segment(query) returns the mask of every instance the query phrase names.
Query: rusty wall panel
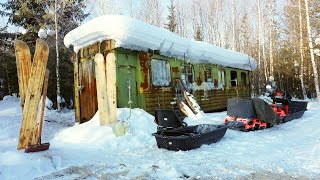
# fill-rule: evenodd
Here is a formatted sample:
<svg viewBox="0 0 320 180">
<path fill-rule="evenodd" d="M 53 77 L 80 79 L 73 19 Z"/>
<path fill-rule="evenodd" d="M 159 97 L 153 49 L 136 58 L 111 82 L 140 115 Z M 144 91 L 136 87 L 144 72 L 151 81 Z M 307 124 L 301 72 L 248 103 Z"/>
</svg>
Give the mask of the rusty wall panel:
<svg viewBox="0 0 320 180">
<path fill-rule="evenodd" d="M 139 53 L 140 64 L 141 70 L 140 68 L 141 73 L 142 81 L 140 85 L 140 92 L 142 93 L 148 90 L 148 89 L 151 85 L 150 84 L 150 74 L 151 72 L 150 67 L 151 69 L 150 65 L 149 60 L 150 62 L 150 58 L 148 54 L 149 53 L 145 53 L 141 52 L 143 53 Z"/>
<path fill-rule="evenodd" d="M 97 95 L 96 88 L 96 81 L 94 75 L 95 74 L 94 69 L 94 64 L 93 60 L 87 60 L 89 61 L 84 61 L 79 64 L 79 85 L 81 89 L 80 92 L 80 122 L 82 123 L 87 121 L 91 119 L 94 115 L 98 109 Z"/>
</svg>

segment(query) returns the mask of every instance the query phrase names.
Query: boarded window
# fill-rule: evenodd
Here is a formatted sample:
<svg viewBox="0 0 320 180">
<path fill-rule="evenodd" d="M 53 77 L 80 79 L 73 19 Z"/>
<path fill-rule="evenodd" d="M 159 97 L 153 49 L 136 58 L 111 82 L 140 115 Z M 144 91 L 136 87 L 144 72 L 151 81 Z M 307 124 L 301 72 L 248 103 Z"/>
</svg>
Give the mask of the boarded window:
<svg viewBox="0 0 320 180">
<path fill-rule="evenodd" d="M 237 72 L 235 71 L 231 71 L 231 86 L 234 86 L 232 87 L 237 86 Z"/>
<path fill-rule="evenodd" d="M 247 77 L 246 73 L 242 72 L 241 73 L 241 82 L 243 86 L 246 86 L 247 84 Z"/>
<path fill-rule="evenodd" d="M 156 59 L 152 59 L 151 62 L 152 80 L 153 85 L 156 86 L 169 86 L 171 81 L 170 69 L 170 65 L 169 62 L 161 60 Z"/>
</svg>

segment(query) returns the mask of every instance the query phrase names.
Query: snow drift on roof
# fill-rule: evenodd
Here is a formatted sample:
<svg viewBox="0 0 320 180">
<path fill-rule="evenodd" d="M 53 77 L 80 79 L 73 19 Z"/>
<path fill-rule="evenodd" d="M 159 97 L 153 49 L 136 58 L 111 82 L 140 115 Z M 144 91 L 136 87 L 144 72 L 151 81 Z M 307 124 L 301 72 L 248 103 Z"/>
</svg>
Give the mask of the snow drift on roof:
<svg viewBox="0 0 320 180">
<path fill-rule="evenodd" d="M 79 27 L 73 30 L 66 35 L 64 39 L 64 44 L 68 47 L 73 44 L 75 53 L 80 49 L 96 42 L 112 39 L 116 41 L 115 46 L 133 50 L 143 51 L 152 50 L 158 50 L 161 55 L 183 59 L 185 59 L 193 63 L 197 63 L 214 64 L 248 70 L 252 70 L 256 68 L 257 64 L 255 60 L 249 56 L 241 53 L 215 46 L 211 44 L 203 42 L 190 40 L 182 37 L 165 29 L 150 25 L 143 22 L 126 16 L 116 15 L 104 15 L 91 20 Z"/>
</svg>

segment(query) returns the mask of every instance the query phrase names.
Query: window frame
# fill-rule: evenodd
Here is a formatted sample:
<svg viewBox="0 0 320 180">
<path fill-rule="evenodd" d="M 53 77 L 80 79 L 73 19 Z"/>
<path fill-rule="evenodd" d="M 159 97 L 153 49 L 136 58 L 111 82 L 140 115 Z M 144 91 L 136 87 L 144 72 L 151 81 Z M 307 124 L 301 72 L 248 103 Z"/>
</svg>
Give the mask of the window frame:
<svg viewBox="0 0 320 180">
<path fill-rule="evenodd" d="M 237 78 L 238 74 L 236 70 L 231 70 L 230 73 L 230 83 L 231 87 L 236 87 L 238 84 L 238 76 Z M 235 75 L 235 77 L 232 76 Z"/>
<path fill-rule="evenodd" d="M 224 69 L 218 69 L 218 88 L 221 88 L 222 86 L 222 88 L 226 86 L 226 70 Z"/>
<path fill-rule="evenodd" d="M 151 84 L 156 87 L 167 87 L 171 85 L 172 79 L 171 81 L 172 76 L 171 73 L 171 65 L 169 61 L 167 60 L 165 60 L 157 58 L 152 58 L 150 61 L 151 77 Z M 165 63 L 165 66 L 164 66 L 166 69 L 167 75 L 166 73 L 167 77 L 168 83 L 163 85 L 159 84 L 155 84 L 155 79 L 153 78 L 158 78 L 160 77 L 154 74 L 157 71 L 153 71 L 153 65 L 152 65 L 154 61 L 163 62 Z"/>
</svg>

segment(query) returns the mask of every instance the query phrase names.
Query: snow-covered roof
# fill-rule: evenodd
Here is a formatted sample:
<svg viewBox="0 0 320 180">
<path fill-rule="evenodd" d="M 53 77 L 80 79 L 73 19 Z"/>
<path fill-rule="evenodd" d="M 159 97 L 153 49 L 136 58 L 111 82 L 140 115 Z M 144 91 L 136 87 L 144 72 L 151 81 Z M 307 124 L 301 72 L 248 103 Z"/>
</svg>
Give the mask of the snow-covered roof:
<svg viewBox="0 0 320 180">
<path fill-rule="evenodd" d="M 248 70 L 254 70 L 257 66 L 256 61 L 251 57 L 247 55 L 234 51 L 215 46 L 209 43 L 191 40 L 180 36 L 165 29 L 154 26 L 126 16 L 116 15 L 104 15 L 91 20 L 85 23 L 81 26 L 73 30 L 66 35 L 64 39 L 64 44 L 68 47 L 73 44 L 75 53 L 80 49 L 96 42 L 113 39 L 116 42 L 115 47 L 122 47 L 128 49 L 141 51 L 154 50 L 158 50 L 160 54 L 165 56 L 188 60 L 192 63 L 197 63 L 214 64 Z"/>
</svg>

